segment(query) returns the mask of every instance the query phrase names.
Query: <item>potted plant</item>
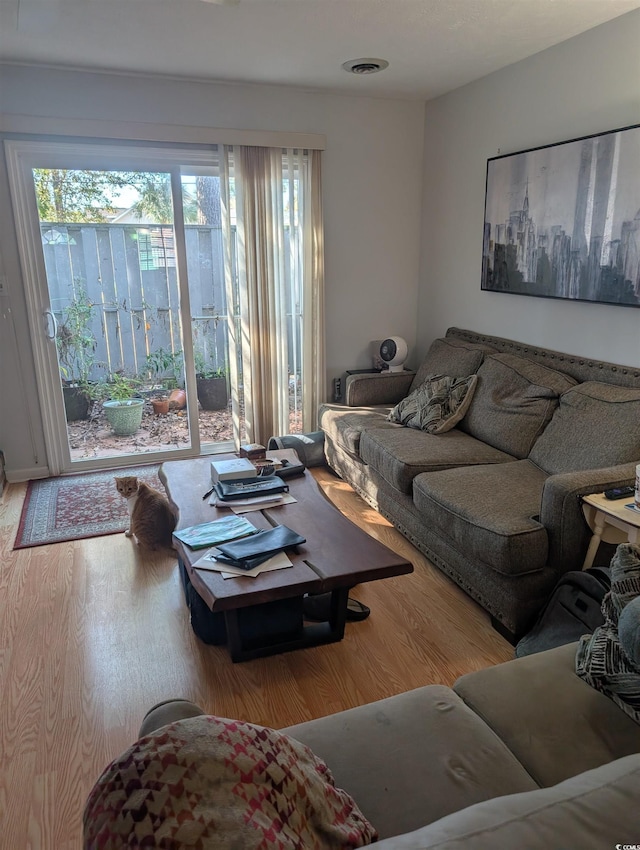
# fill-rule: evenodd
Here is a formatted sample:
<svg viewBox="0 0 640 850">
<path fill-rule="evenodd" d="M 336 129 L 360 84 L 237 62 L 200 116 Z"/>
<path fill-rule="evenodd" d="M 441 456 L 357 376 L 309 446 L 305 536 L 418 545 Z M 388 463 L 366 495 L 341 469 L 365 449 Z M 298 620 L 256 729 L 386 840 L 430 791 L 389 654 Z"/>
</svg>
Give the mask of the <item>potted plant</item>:
<svg viewBox="0 0 640 850">
<path fill-rule="evenodd" d="M 103 407 L 107 420 L 116 436 L 129 436 L 136 433 L 142 423 L 144 400 L 136 395 L 136 388 L 139 382 L 135 379 L 127 377 L 123 373 L 117 372 L 111 375 L 105 386 L 109 399 L 103 402 Z"/>
<path fill-rule="evenodd" d="M 178 380 L 177 375 L 182 372 L 182 351 L 173 352 L 160 348 L 147 355 L 146 362 L 148 372 L 152 382 L 152 391 L 151 402 L 155 415 L 166 415 L 169 411 L 171 404 L 171 397 L 169 393 L 174 391 L 178 386 Z"/>
<path fill-rule="evenodd" d="M 159 416 L 168 414 L 170 407 L 169 397 L 165 394 L 152 397 L 151 400 L 154 415 Z"/>
<path fill-rule="evenodd" d="M 67 421 L 72 421 L 87 418 L 90 404 L 89 377 L 95 360 L 96 340 L 91 329 L 94 305 L 82 284 L 76 281 L 76 288 L 72 299 L 68 305 L 62 309 L 62 316 L 57 328 L 56 343 Z"/>
<path fill-rule="evenodd" d="M 202 359 L 196 354 L 196 379 L 198 399 L 203 410 L 209 411 L 224 410 L 228 404 L 227 368 L 223 367 L 207 367 Z"/>
</svg>

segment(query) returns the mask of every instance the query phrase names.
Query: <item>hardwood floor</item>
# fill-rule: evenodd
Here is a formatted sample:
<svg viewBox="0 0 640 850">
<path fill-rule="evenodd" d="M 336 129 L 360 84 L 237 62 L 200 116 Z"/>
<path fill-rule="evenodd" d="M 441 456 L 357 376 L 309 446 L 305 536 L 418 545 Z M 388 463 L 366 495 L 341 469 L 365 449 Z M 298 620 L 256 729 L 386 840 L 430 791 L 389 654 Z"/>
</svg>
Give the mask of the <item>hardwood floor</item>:
<svg viewBox="0 0 640 850">
<path fill-rule="evenodd" d="M 178 695 L 194 700 L 210 712 L 278 728 L 338 711 L 430 683 L 451 684 L 460 674 L 513 658 L 513 648 L 490 627 L 488 615 L 436 569 L 343 482 L 323 468 L 312 470 L 327 495 L 344 513 L 378 539 L 414 562 L 414 574 L 358 586 L 351 595 L 371 607 L 371 617 L 360 623 L 348 623 L 343 642 L 234 665 L 224 648 L 200 644 L 191 631 L 174 558 L 160 556 L 142 558 L 123 534 L 14 551 L 12 547 L 27 485 L 10 485 L 0 504 L 0 543 L 2 555 L 0 578 L 0 843 L 3 850 L 76 850 L 81 847 L 81 811 L 91 786 L 107 763 L 135 740 L 142 716 L 154 703 Z"/>
</svg>

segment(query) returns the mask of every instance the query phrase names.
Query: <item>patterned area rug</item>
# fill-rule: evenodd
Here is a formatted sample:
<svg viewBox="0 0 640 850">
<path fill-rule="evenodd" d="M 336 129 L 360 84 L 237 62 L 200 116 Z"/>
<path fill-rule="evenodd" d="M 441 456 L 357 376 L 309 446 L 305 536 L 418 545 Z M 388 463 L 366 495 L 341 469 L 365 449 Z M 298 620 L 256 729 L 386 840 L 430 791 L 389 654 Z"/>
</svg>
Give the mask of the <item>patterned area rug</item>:
<svg viewBox="0 0 640 850">
<path fill-rule="evenodd" d="M 29 482 L 14 546 L 17 549 L 123 532 L 128 524 L 127 503 L 117 492 L 114 480 L 115 476 L 135 475 L 164 494 L 164 489 L 158 477 L 158 464 L 115 470 L 109 470 L 92 473 L 63 476 Z"/>
</svg>

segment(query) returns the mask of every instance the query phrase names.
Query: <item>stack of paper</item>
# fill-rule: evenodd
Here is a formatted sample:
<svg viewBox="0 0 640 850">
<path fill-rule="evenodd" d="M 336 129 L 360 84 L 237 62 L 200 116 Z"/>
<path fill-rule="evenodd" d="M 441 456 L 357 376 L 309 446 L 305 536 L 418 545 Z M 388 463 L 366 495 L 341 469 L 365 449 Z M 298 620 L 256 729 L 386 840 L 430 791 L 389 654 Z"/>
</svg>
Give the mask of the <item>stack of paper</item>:
<svg viewBox="0 0 640 850">
<path fill-rule="evenodd" d="M 296 502 L 296 499 L 290 495 L 285 493 L 272 496 L 267 495 L 242 499 L 237 499 L 232 502 L 224 501 L 220 500 L 214 492 L 209 499 L 209 504 L 219 508 L 221 507 L 228 508 L 235 514 L 241 514 L 256 510 L 258 510 Z"/>
</svg>

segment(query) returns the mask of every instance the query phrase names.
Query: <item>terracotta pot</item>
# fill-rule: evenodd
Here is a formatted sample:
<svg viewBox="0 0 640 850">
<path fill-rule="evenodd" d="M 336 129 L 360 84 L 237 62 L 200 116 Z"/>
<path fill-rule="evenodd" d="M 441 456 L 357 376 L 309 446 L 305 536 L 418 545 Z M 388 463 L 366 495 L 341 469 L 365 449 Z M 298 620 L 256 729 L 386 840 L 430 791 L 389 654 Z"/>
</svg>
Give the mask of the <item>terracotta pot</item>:
<svg viewBox="0 0 640 850">
<path fill-rule="evenodd" d="M 179 388 L 171 391 L 168 401 L 169 401 L 169 409 L 182 409 L 186 407 L 186 390 Z"/>
<path fill-rule="evenodd" d="M 169 412 L 170 406 L 169 397 L 164 397 L 162 398 L 155 398 L 151 400 L 152 405 L 153 409 L 155 415 L 165 415 Z"/>
</svg>

